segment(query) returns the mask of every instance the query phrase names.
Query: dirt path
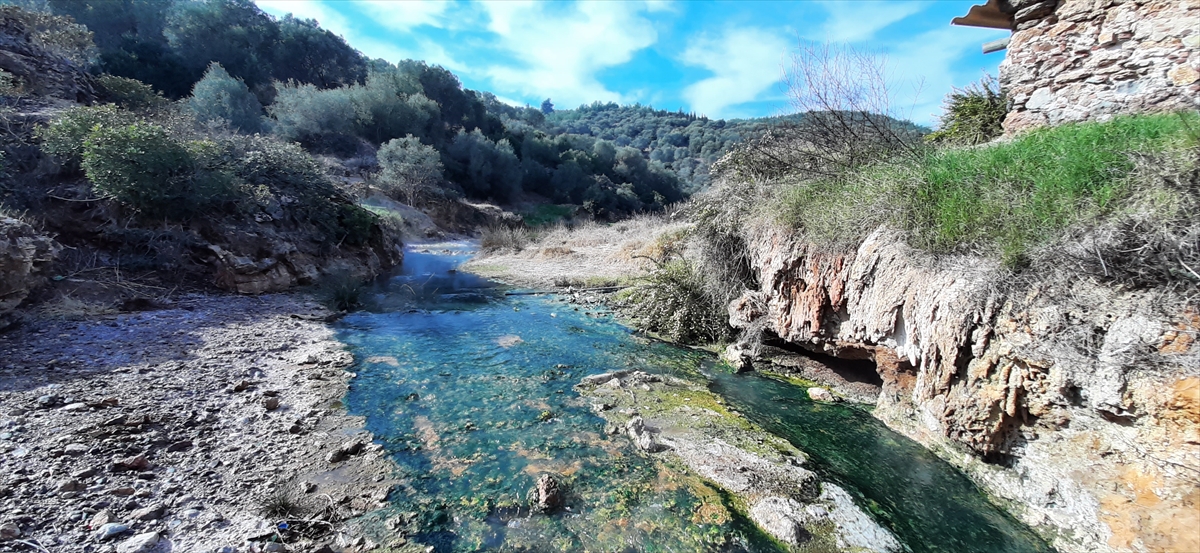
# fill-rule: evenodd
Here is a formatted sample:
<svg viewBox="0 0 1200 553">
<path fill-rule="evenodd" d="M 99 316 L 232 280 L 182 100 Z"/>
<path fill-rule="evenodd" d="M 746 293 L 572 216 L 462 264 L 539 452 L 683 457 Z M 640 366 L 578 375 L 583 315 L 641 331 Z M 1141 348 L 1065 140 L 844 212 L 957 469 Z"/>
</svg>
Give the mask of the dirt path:
<svg viewBox="0 0 1200 553">
<path fill-rule="evenodd" d="M 361 418 L 348 416 L 340 404 L 351 375 L 345 369 L 353 359 L 323 321 L 327 311 L 295 294 L 259 296 L 191 295 L 166 309 L 78 321 L 34 320 L 0 338 L 0 551 L 101 552 L 318 551 L 327 543 L 337 552 L 367 549 L 350 518 L 382 506 L 391 487 L 392 465 L 363 429 Z M 278 523 L 290 519 L 290 531 L 277 532 Z M 321 531 L 320 539 L 307 539 L 302 531 Z M 285 550 L 265 543 L 274 540 L 288 544 Z"/>
</svg>

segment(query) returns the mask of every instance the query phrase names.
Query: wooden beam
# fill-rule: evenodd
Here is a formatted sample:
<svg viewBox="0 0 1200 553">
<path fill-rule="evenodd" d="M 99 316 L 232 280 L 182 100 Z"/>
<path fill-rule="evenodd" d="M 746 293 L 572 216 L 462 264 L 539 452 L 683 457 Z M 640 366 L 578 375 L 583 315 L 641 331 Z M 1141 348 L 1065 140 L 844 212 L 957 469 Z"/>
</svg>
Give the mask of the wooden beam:
<svg viewBox="0 0 1200 553">
<path fill-rule="evenodd" d="M 986 54 L 1007 49 L 1012 37 L 1004 37 L 1004 38 L 984 43 L 982 46 L 983 53 Z"/>
</svg>

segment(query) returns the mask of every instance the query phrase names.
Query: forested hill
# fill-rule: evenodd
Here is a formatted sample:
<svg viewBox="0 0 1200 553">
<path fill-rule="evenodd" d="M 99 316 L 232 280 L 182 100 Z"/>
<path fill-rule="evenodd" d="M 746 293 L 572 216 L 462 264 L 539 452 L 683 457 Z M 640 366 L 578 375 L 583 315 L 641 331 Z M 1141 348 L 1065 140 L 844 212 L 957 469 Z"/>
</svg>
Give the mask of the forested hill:
<svg viewBox="0 0 1200 553">
<path fill-rule="evenodd" d="M 682 111 L 672 112 L 641 105 L 623 106 L 611 102 L 605 103 L 598 102 L 570 110 L 554 111 L 546 117 L 546 130 L 552 134 L 575 134 L 591 136 L 611 141 L 618 146 L 629 146 L 643 152 L 650 161 L 661 163 L 678 175 L 688 192 L 695 192 L 708 186 L 708 167 L 737 144 L 762 132 L 770 119 L 747 119 L 731 120 L 711 119 Z"/>
<path fill-rule="evenodd" d="M 227 123 L 234 132 L 266 134 L 300 144 L 311 153 L 358 159 L 375 168 L 376 150 L 395 140 L 404 141 L 387 149 L 389 160 L 409 173 L 383 172 L 402 186 L 407 200 L 460 196 L 504 202 L 539 196 L 555 203 L 580 205 L 592 213 L 604 217 L 660 208 L 708 185 L 708 165 L 762 127 L 762 120 L 723 121 L 645 107 L 598 103 L 555 112 L 549 100 L 539 108 L 506 106 L 489 93 L 466 90 L 451 71 L 419 61 L 370 60 L 341 37 L 321 28 L 316 21 L 267 15 L 250 0 L 0 0 L 6 18 L 22 19 L 22 26 L 34 29 L 38 41 L 87 67 L 108 90 L 108 100 L 132 111 L 158 105 L 155 94 L 204 123 Z"/>
</svg>

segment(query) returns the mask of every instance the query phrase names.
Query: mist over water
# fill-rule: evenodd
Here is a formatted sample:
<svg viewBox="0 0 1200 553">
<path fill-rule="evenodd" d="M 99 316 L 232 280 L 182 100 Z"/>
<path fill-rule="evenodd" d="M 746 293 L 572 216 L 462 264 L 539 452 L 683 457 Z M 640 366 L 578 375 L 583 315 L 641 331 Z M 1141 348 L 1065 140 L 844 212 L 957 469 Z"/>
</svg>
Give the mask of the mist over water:
<svg viewBox="0 0 1200 553">
<path fill-rule="evenodd" d="M 1048 550 L 1030 532 L 990 504 L 966 478 L 914 442 L 893 432 L 858 408 L 811 403 L 803 389 L 757 375 L 732 375 L 715 365 L 707 354 L 640 338 L 603 311 L 569 304 L 551 295 L 508 294 L 506 289 L 455 268 L 471 254 L 466 244 L 410 250 L 401 273 L 377 285 L 373 309 L 348 316 L 339 325 L 340 338 L 353 349 L 358 372 L 345 401 L 351 413 L 366 416 L 367 426 L 398 463 L 402 481 L 382 519 L 398 519 L 415 540 L 441 551 L 779 551 L 778 547 L 738 514 L 728 495 L 671 465 L 635 451 L 624 436 L 605 436 L 604 420 L 590 412 L 590 403 L 571 389 L 583 376 L 627 368 L 710 381 L 711 389 L 760 426 L 789 440 L 813 457 L 806 466 L 843 485 L 912 551 L 1026 552 Z M 540 474 L 553 474 L 567 489 L 566 509 L 552 515 L 532 514 L 525 498 Z"/>
</svg>

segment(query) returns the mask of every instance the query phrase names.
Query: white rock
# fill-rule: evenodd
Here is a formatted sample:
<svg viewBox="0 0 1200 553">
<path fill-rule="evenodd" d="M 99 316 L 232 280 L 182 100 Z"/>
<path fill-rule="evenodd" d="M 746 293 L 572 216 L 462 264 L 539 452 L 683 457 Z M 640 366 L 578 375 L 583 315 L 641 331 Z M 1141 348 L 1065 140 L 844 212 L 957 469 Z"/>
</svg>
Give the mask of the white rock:
<svg viewBox="0 0 1200 553">
<path fill-rule="evenodd" d="M 124 541 L 117 546 L 117 553 L 146 553 L 154 549 L 159 540 L 159 536 L 157 532 L 148 532 L 134 536 Z"/>
<path fill-rule="evenodd" d="M 832 402 L 836 401 L 836 399 L 829 390 L 819 387 L 811 387 L 807 389 L 807 393 L 810 398 L 815 401 Z"/>
<path fill-rule="evenodd" d="M 93 537 L 98 540 L 105 540 L 129 530 L 129 527 L 125 525 L 117 523 L 106 523 L 101 526 L 94 532 Z"/>
</svg>

